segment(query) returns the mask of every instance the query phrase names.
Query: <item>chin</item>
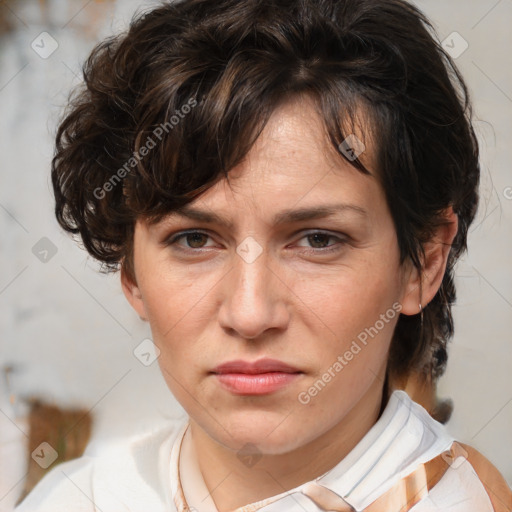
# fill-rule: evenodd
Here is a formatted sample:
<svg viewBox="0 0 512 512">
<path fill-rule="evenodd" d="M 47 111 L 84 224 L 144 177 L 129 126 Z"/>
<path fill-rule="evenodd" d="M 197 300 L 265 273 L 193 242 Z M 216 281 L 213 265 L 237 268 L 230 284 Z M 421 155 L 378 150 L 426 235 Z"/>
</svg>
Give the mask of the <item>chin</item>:
<svg viewBox="0 0 512 512">
<path fill-rule="evenodd" d="M 294 450 L 315 438 L 314 432 L 304 432 L 304 420 L 296 417 L 293 413 L 287 417 L 288 412 L 284 413 L 261 411 L 241 411 L 230 416 L 225 416 L 218 422 L 225 426 L 225 430 L 213 424 L 208 427 L 209 435 L 219 443 L 236 452 L 254 449 L 254 453 L 273 455 L 283 454 Z"/>
</svg>

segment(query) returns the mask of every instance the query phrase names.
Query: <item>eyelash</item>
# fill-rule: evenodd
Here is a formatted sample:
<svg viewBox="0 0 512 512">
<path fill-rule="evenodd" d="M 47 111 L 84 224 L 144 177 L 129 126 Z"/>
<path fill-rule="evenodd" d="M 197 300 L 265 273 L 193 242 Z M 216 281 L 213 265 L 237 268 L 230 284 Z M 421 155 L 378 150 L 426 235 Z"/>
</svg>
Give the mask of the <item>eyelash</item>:
<svg viewBox="0 0 512 512">
<path fill-rule="evenodd" d="M 324 235 L 330 239 L 334 239 L 338 240 L 338 243 L 324 248 L 303 248 L 302 252 L 309 254 L 327 254 L 339 251 L 347 241 L 344 239 L 327 232 L 321 231 L 314 231 L 304 234 L 302 238 L 306 238 L 309 236 L 320 235 Z M 199 234 L 211 238 L 211 236 L 206 232 L 195 230 L 180 232 L 167 239 L 164 243 L 167 246 L 176 245 L 178 241 L 190 235 Z M 194 253 L 203 249 L 204 248 L 186 248 L 180 247 L 180 250 Z"/>
</svg>

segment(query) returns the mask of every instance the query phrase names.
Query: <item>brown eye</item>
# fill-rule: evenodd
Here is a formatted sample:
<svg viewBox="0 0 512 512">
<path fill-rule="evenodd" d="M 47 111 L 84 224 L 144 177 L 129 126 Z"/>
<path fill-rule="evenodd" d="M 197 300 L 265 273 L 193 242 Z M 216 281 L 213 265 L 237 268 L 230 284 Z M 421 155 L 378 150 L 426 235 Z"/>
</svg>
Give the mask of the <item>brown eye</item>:
<svg viewBox="0 0 512 512">
<path fill-rule="evenodd" d="M 190 249 L 200 249 L 206 247 L 207 240 L 211 237 L 206 233 L 198 231 L 191 231 L 187 232 L 182 232 L 175 235 L 165 242 L 166 245 L 177 245 L 185 250 Z M 183 239 L 186 241 L 186 245 L 180 244 L 178 242 Z"/>
<path fill-rule="evenodd" d="M 328 235 L 324 233 L 317 233 L 313 234 L 307 235 L 308 241 L 312 244 L 314 248 L 320 248 L 325 247 L 325 245 L 328 241 L 329 239 L 334 238 L 330 235 Z M 320 247 L 316 246 L 317 243 Z"/>
<path fill-rule="evenodd" d="M 318 231 L 314 232 L 306 233 L 300 240 L 306 240 L 308 245 L 306 246 L 298 244 L 298 247 L 303 247 L 305 253 L 317 254 L 321 255 L 330 252 L 338 251 L 342 249 L 347 240 L 344 238 L 327 232 Z M 336 243 L 328 243 L 331 239 Z"/>
<path fill-rule="evenodd" d="M 202 246 L 201 242 L 205 242 L 206 238 L 208 238 L 206 234 L 200 233 L 190 233 L 185 235 L 184 236 L 184 237 L 192 248 L 198 248 L 202 247 Z"/>
</svg>

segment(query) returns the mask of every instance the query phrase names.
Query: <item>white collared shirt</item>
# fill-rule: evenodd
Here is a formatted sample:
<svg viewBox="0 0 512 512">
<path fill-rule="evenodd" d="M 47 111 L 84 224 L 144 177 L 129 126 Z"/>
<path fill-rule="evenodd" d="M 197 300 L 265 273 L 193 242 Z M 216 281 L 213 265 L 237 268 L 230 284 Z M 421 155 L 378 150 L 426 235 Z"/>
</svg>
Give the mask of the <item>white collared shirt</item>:
<svg viewBox="0 0 512 512">
<path fill-rule="evenodd" d="M 164 512 L 218 512 L 199 470 L 197 458 L 188 434 L 188 422 L 170 424 L 166 429 L 111 446 L 100 454 L 89 453 L 78 459 L 60 464 L 51 470 L 14 512 Z M 280 494 L 238 509 L 239 511 L 264 512 L 318 512 L 322 510 L 307 495 L 308 485 L 315 483 L 330 490 L 359 512 L 369 505 L 422 463 L 427 462 L 448 449 L 454 441 L 444 426 L 436 421 L 403 391 L 395 390 L 380 418 L 348 455 L 329 471 L 312 481 Z M 446 472 L 425 498 L 412 508 L 410 512 L 493 512 L 493 507 L 482 483 L 468 460 L 460 458 Z"/>
</svg>

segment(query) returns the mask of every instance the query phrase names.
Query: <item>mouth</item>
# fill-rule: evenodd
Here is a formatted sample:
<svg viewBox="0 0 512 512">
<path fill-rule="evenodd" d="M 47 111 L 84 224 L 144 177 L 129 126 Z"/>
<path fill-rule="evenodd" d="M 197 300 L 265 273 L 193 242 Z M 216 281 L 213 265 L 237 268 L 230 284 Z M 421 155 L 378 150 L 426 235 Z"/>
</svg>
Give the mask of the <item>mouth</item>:
<svg viewBox="0 0 512 512">
<path fill-rule="evenodd" d="M 303 372 L 296 368 L 278 360 L 268 359 L 262 359 L 252 362 L 239 360 L 227 362 L 218 366 L 211 372 L 217 379 L 221 386 L 233 394 L 242 395 L 258 395 L 269 394 L 285 387 L 301 376 Z"/>
</svg>

